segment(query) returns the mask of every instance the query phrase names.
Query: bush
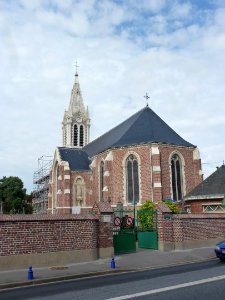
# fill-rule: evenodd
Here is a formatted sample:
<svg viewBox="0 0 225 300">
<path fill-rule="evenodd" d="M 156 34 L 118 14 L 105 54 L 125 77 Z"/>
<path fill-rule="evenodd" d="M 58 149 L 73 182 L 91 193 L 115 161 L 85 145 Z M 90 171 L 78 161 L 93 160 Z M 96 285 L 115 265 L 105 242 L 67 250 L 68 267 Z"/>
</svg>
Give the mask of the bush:
<svg viewBox="0 0 225 300">
<path fill-rule="evenodd" d="M 156 221 L 154 217 L 156 216 L 152 213 L 156 210 L 156 205 L 152 201 L 148 200 L 144 203 L 143 203 L 138 211 L 138 221 L 139 227 L 143 228 L 150 229 L 154 228 L 156 225 L 155 223 Z"/>
<path fill-rule="evenodd" d="M 180 212 L 176 204 L 175 203 L 168 200 L 169 201 L 164 201 L 159 203 L 162 204 L 166 204 L 173 214 L 178 214 Z"/>
<path fill-rule="evenodd" d="M 149 210 L 150 209 L 155 210 L 156 208 L 156 204 L 150 200 L 147 200 L 146 202 L 142 204 L 139 210 Z"/>
</svg>

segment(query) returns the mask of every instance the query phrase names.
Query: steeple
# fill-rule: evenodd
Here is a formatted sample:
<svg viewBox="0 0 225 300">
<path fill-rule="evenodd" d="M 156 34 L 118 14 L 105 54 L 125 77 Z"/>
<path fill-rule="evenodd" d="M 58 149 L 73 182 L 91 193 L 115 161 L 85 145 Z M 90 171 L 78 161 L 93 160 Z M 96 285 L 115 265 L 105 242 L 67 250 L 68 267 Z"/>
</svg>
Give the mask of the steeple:
<svg viewBox="0 0 225 300">
<path fill-rule="evenodd" d="M 76 71 L 74 84 L 72 89 L 71 94 L 70 102 L 68 112 L 70 112 L 72 116 L 73 115 L 76 113 L 80 112 L 81 114 L 85 113 L 85 109 L 83 101 L 82 95 L 78 78 L 78 74 Z"/>
<path fill-rule="evenodd" d="M 80 87 L 77 70 L 76 69 L 75 79 L 71 93 L 70 101 L 68 111 L 65 111 L 63 120 L 62 125 L 62 136 L 63 146 L 70 147 L 81 148 L 89 143 L 90 119 L 88 109 L 86 111 L 84 104 Z"/>
</svg>

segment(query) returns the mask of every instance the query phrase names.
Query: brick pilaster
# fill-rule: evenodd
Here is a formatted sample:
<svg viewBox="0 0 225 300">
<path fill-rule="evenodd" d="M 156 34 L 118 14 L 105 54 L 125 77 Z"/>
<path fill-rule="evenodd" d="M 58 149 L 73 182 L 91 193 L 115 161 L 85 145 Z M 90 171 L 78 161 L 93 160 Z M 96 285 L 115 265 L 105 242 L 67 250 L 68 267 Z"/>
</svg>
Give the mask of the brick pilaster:
<svg viewBox="0 0 225 300">
<path fill-rule="evenodd" d="M 153 146 L 151 150 L 152 171 L 152 178 L 153 196 L 153 200 L 154 202 L 158 202 L 162 200 L 162 191 L 161 172 L 161 168 L 160 155 L 159 148 L 155 146 Z"/>
</svg>

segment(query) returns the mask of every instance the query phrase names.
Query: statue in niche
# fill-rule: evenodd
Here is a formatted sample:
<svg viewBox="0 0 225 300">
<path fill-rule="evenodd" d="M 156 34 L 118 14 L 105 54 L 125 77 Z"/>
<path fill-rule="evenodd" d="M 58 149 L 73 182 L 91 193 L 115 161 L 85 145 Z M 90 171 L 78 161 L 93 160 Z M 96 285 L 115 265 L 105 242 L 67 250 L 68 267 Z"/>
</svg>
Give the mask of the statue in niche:
<svg viewBox="0 0 225 300">
<path fill-rule="evenodd" d="M 74 202 L 75 206 L 83 206 L 84 196 L 84 184 L 82 179 L 80 178 L 78 178 L 75 183 L 75 193 L 74 197 L 75 195 L 74 199 L 75 197 L 74 201 L 75 200 Z"/>
</svg>

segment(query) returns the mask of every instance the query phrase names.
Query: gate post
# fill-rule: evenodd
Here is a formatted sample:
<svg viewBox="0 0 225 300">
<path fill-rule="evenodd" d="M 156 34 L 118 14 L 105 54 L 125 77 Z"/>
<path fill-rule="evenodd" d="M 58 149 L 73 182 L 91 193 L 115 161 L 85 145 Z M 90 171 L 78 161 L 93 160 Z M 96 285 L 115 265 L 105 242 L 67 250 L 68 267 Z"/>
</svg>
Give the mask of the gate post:
<svg viewBox="0 0 225 300">
<path fill-rule="evenodd" d="M 157 216 L 158 238 L 158 249 L 161 251 L 169 251 L 174 250 L 174 241 L 173 222 L 172 213 L 171 211 L 166 204 L 158 204 L 157 206 L 157 210 L 158 218 Z"/>
<path fill-rule="evenodd" d="M 123 210 L 123 203 L 120 201 L 119 200 L 116 204 L 116 210 Z"/>
<path fill-rule="evenodd" d="M 93 206 L 93 211 L 97 216 L 99 220 L 98 229 L 98 233 L 97 237 L 98 241 L 98 257 L 101 258 L 105 258 L 112 257 L 114 254 L 113 241 L 113 222 L 112 218 L 113 214 L 113 210 L 108 202 L 96 202 Z"/>
</svg>

